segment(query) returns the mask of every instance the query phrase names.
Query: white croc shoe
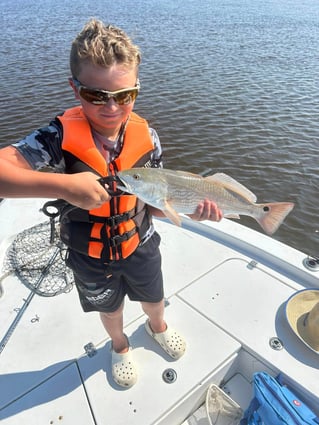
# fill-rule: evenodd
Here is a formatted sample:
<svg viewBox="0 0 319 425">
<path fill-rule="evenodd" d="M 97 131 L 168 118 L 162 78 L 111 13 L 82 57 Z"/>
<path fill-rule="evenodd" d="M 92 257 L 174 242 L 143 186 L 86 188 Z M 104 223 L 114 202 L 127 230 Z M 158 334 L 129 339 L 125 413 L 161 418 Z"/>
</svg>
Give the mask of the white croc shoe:
<svg viewBox="0 0 319 425">
<path fill-rule="evenodd" d="M 164 332 L 158 333 L 153 332 L 149 324 L 149 322 L 147 319 L 145 326 L 146 331 L 173 359 L 178 359 L 184 354 L 186 349 L 186 345 L 185 341 L 182 336 L 179 335 L 176 331 L 172 329 L 167 326 L 167 328 Z"/>
<path fill-rule="evenodd" d="M 129 350 L 125 353 L 117 353 L 111 347 L 112 367 L 112 375 L 115 382 L 120 386 L 126 388 L 130 388 L 136 383 L 137 379 L 137 371 L 134 363 L 132 357 L 132 348 L 129 344 Z"/>
</svg>

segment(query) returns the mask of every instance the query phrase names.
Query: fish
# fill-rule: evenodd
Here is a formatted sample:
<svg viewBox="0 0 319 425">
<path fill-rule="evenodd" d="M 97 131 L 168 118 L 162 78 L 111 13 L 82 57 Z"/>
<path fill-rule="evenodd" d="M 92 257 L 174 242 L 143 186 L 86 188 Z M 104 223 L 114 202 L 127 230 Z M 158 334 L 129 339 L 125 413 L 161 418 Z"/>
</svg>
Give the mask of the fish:
<svg viewBox="0 0 319 425">
<path fill-rule="evenodd" d="M 119 171 L 117 175 L 120 181 L 117 188 L 127 193 L 134 195 L 147 204 L 161 210 L 169 220 L 177 226 L 181 226 L 182 220 L 180 214 L 194 214 L 200 202 L 206 199 L 213 201 L 222 212 L 224 217 L 239 219 L 241 215 L 249 216 L 255 219 L 267 234 L 272 235 L 279 227 L 294 207 L 294 203 L 288 202 L 256 203 L 257 199 L 256 195 L 235 179 L 225 173 L 217 173 L 206 177 L 188 172 L 163 168 L 133 168 Z"/>
</svg>

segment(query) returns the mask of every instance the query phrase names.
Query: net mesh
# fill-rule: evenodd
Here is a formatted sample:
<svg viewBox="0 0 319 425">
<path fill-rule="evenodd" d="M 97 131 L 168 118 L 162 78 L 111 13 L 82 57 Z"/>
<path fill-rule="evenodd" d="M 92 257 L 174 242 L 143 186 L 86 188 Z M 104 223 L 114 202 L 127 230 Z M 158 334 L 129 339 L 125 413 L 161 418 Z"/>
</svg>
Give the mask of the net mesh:
<svg viewBox="0 0 319 425">
<path fill-rule="evenodd" d="M 0 279 L 0 284 L 4 278 L 12 274 L 16 274 L 23 284 L 38 295 L 49 297 L 70 291 L 73 286 L 73 273 L 65 264 L 66 247 L 61 241 L 58 234 L 58 230 L 52 219 L 25 230 L 18 234 L 8 249 L 6 255 L 4 262 L 3 273 Z"/>
<path fill-rule="evenodd" d="M 239 405 L 233 400 L 223 391 L 217 386 L 213 384 L 211 384 L 207 392 L 206 399 L 206 409 L 209 425 L 239 425 L 243 412 Z"/>
</svg>

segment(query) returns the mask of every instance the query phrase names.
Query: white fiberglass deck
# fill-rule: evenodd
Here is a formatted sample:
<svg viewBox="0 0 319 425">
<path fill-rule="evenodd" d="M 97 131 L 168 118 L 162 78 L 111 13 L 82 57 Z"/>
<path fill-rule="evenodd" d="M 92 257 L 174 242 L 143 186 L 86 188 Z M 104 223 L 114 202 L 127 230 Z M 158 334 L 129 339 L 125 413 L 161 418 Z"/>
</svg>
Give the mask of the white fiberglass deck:
<svg viewBox="0 0 319 425">
<path fill-rule="evenodd" d="M 4 425 L 25 423 L 32 424 L 104 425 L 135 424 L 143 425 L 158 424 L 176 425 L 181 423 L 201 401 L 209 383 L 219 384 L 234 376 L 233 383 L 243 376 L 248 384 L 255 370 L 267 369 L 275 373 L 280 371 L 303 392 L 307 393 L 312 404 L 318 403 L 319 389 L 319 356 L 303 345 L 291 332 L 284 317 L 284 303 L 293 292 L 304 287 L 318 287 L 318 273 L 307 271 L 303 266 L 304 255 L 260 234 L 226 220 L 216 224 L 204 225 L 186 220 L 182 229 L 163 221 L 156 220 L 156 226 L 162 238 L 163 269 L 167 302 L 166 321 L 183 334 L 187 342 L 187 353 L 178 361 L 172 361 L 144 331 L 145 318 L 138 303 L 127 302 L 125 312 L 125 331 L 130 338 L 139 372 L 138 384 L 126 391 L 112 383 L 110 367 L 110 343 L 96 313 L 83 314 L 79 303 L 76 290 L 50 298 L 34 296 L 0 356 L 0 419 Z M 10 242 L 7 238 L 45 219 L 43 215 L 37 211 L 42 202 L 32 200 L 6 201 L 0 204 L 1 240 L 0 259 Z M 0 299 L 0 339 L 4 335 L 30 292 L 16 277 L 10 276 L 3 281 L 3 295 Z M 168 384 L 162 378 L 162 373 L 168 368 L 173 368 L 177 374 L 176 382 Z M 249 384 L 246 394 L 232 394 L 244 409 L 251 395 Z M 284 350 L 276 351 L 269 346 L 269 339 L 276 336 L 284 343 Z M 83 347 L 92 342 L 96 354 L 89 358 Z"/>
</svg>

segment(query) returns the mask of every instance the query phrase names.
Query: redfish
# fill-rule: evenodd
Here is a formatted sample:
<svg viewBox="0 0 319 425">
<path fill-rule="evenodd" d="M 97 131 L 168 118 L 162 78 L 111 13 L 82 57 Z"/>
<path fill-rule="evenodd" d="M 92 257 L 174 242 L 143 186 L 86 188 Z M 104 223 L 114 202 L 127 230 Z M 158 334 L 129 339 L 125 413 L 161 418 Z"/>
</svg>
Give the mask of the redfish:
<svg viewBox="0 0 319 425">
<path fill-rule="evenodd" d="M 257 199 L 254 193 L 228 175 L 220 173 L 205 177 L 187 172 L 156 168 L 134 168 L 122 171 L 117 174 L 123 185 L 116 185 L 119 189 L 136 196 L 147 204 L 161 210 L 175 225 L 181 225 L 181 217 L 177 214 L 193 214 L 199 203 L 206 199 L 213 201 L 223 213 L 224 217 L 238 218 L 242 215 L 249 216 L 255 219 L 267 234 L 273 234 L 293 208 L 294 204 L 290 202 L 256 203 Z"/>
</svg>

